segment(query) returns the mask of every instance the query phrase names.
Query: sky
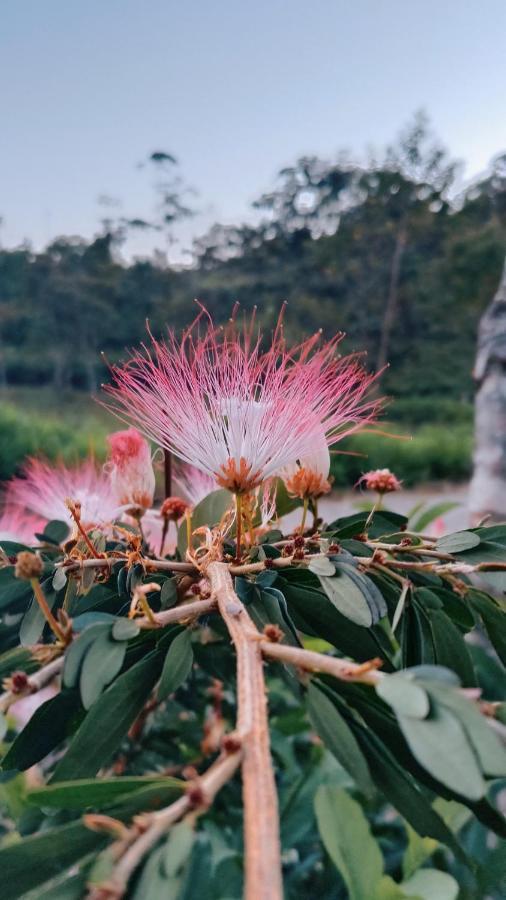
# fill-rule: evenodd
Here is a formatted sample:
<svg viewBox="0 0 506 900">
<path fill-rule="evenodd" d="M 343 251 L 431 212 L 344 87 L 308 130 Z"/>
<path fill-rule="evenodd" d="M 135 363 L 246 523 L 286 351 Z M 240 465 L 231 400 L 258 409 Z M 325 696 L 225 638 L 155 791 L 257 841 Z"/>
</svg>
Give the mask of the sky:
<svg viewBox="0 0 506 900">
<path fill-rule="evenodd" d="M 506 148 L 506 2 L 500 0 L 196 0 L 2 0 L 0 7 L 0 188 L 1 244 L 12 247 L 28 239 L 37 250 L 59 234 L 93 236 L 105 211 L 97 199 L 104 195 L 115 199 L 114 215 L 151 217 L 154 209 L 153 176 L 141 164 L 153 150 L 167 150 L 178 158 L 183 179 L 199 191 L 193 201 L 201 213 L 180 233 L 183 247 L 215 221 L 236 223 L 249 220 L 251 202 L 272 185 L 277 171 L 306 152 L 333 159 L 343 147 L 356 159 L 363 158 L 371 145 L 379 149 L 392 140 L 420 107 L 428 113 L 435 131 L 452 154 L 466 162 L 465 175 L 468 179 L 485 169 L 492 156 Z M 152 244 L 140 236 L 125 248 L 129 256 L 147 252 Z"/>
</svg>

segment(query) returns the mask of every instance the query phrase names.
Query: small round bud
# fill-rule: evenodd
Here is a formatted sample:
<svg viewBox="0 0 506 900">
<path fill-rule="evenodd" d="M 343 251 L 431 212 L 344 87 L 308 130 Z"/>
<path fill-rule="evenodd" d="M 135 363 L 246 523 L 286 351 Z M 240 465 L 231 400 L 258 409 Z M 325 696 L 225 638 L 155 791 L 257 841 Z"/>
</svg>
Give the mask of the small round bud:
<svg viewBox="0 0 506 900">
<path fill-rule="evenodd" d="M 16 671 L 11 674 L 12 686 L 12 691 L 15 693 L 19 693 L 27 689 L 29 683 L 27 674 L 23 671 Z"/>
<path fill-rule="evenodd" d="M 263 633 L 267 640 L 274 643 L 278 643 L 282 641 L 284 636 L 283 632 L 279 626 L 275 624 L 269 623 L 264 626 Z"/>
<path fill-rule="evenodd" d="M 36 578 L 39 578 L 43 570 L 43 563 L 39 556 L 29 551 L 21 551 L 17 556 L 15 568 L 15 576 L 20 579 L 29 580 Z"/>
<path fill-rule="evenodd" d="M 241 749 L 242 743 L 240 738 L 237 734 L 232 732 L 224 735 L 221 743 L 222 749 L 225 753 L 230 754 L 236 753 Z"/>
<path fill-rule="evenodd" d="M 176 522 L 184 516 L 186 511 L 189 507 L 189 503 L 178 497 L 169 497 L 163 501 L 160 512 L 162 517 L 170 521 Z"/>
</svg>

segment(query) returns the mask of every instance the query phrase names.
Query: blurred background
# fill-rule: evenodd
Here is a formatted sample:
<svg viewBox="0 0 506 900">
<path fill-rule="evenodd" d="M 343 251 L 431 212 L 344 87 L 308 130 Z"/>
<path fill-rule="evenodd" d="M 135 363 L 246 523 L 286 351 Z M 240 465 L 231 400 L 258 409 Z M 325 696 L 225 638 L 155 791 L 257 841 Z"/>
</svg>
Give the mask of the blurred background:
<svg viewBox="0 0 506 900">
<path fill-rule="evenodd" d="M 116 361 L 144 338 L 146 317 L 155 332 L 189 323 L 198 297 L 218 319 L 227 317 L 235 300 L 248 310 L 256 303 L 266 329 L 275 321 L 282 301 L 288 300 L 287 330 L 294 339 L 321 326 L 326 334 L 346 330 L 345 350 L 366 350 L 370 369 L 389 365 L 381 384 L 389 398 L 387 430 L 414 438 L 406 441 L 368 435 L 353 437 L 333 463 L 336 487 L 352 486 L 366 469 L 389 466 L 417 496 L 464 498 L 472 468 L 474 364 L 479 319 L 498 288 L 506 250 L 506 53 L 506 7 L 502 1 L 358 0 L 352 4 L 341 0 L 258 0 L 253 6 L 225 0 L 207 4 L 193 0 L 89 0 L 85 5 L 56 0 L 4 1 L 0 14 L 0 66 L 2 73 L 0 164 L 0 479 L 11 477 L 28 452 L 71 458 L 92 448 L 100 457 L 111 421 L 93 398 L 107 374 L 99 352 Z"/>
</svg>

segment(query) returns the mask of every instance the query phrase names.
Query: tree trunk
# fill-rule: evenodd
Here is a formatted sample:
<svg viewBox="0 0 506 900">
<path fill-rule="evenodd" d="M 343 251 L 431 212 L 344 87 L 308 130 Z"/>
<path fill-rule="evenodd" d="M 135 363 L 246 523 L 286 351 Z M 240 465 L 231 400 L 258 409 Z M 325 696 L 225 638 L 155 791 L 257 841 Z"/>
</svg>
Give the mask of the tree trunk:
<svg viewBox="0 0 506 900">
<path fill-rule="evenodd" d="M 399 289 L 402 258 L 407 244 L 407 230 L 405 222 L 402 222 L 397 233 L 390 269 L 389 289 L 383 319 L 379 346 L 376 365 L 377 370 L 381 370 L 387 364 L 390 345 L 391 335 L 398 307 Z"/>
</svg>

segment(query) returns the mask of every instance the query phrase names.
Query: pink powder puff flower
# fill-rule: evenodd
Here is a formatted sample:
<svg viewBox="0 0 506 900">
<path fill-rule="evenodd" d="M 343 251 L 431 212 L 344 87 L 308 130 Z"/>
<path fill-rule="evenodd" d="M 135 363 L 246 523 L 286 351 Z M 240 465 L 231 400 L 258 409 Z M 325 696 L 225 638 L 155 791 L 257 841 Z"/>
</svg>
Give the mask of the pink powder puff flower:
<svg viewBox="0 0 506 900">
<path fill-rule="evenodd" d="M 118 504 L 109 476 L 91 459 L 87 459 L 73 466 L 67 466 L 61 461 L 54 465 L 44 460 L 30 458 L 22 469 L 22 477 L 13 477 L 8 486 L 9 503 L 32 513 L 46 521 L 59 520 L 71 524 L 73 520 L 66 504 L 68 499 L 81 504 L 81 521 L 86 529 L 114 520 L 122 511 Z"/>
<path fill-rule="evenodd" d="M 119 505 L 127 507 L 127 513 L 137 518 L 153 505 L 155 490 L 155 476 L 152 463 L 150 446 L 144 437 L 134 427 L 129 429 L 112 433 L 107 438 L 109 453 L 106 469 L 109 473 L 113 490 Z"/>
<path fill-rule="evenodd" d="M 402 482 L 387 468 L 369 471 L 362 476 L 359 480 L 358 484 L 364 484 L 367 489 L 375 491 L 381 495 L 400 490 Z"/>
<path fill-rule="evenodd" d="M 284 467 L 280 474 L 285 483 L 288 493 L 301 499 L 316 499 L 331 491 L 330 470 L 330 454 L 326 436 L 323 426 L 316 420 L 312 425 L 313 431 L 313 447 L 311 453 Z"/>
<path fill-rule="evenodd" d="M 125 365 L 111 367 L 113 384 L 106 387 L 111 409 L 126 420 L 135 422 L 144 433 L 165 448 L 214 478 L 217 484 L 238 495 L 250 492 L 287 465 L 312 453 L 314 439 L 313 421 L 321 421 L 327 443 L 331 444 L 375 419 L 381 401 L 366 399 L 367 391 L 376 376 L 367 374 L 354 357 L 336 358 L 336 349 L 342 334 L 319 347 L 321 335 L 317 334 L 292 349 L 286 347 L 280 318 L 270 346 L 266 351 L 262 351 L 260 335 L 253 336 L 254 316 L 239 329 L 234 317 L 225 329 L 216 328 L 208 314 L 203 310 L 180 340 L 169 330 L 167 343 L 151 337 L 152 346 L 134 354 Z M 200 324 L 206 316 L 205 328 L 201 334 Z"/>
<path fill-rule="evenodd" d="M 43 531 L 45 522 L 41 519 L 15 506 L 11 505 L 7 496 L 8 503 L 5 507 L 0 517 L 0 544 L 5 541 L 24 544 L 30 546 L 38 542 L 34 534 Z"/>
</svg>

